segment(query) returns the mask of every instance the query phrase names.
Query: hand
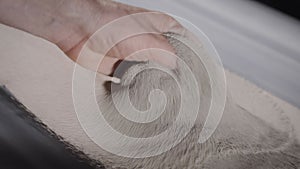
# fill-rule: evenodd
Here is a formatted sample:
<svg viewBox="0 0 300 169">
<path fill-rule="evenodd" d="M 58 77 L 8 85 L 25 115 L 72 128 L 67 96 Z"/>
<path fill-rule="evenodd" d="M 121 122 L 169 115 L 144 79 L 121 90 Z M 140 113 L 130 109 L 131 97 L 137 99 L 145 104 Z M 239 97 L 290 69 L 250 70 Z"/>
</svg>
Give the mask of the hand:
<svg viewBox="0 0 300 169">
<path fill-rule="evenodd" d="M 174 68 L 176 65 L 176 57 L 166 57 L 154 55 L 150 52 L 142 57 L 127 57 L 136 52 L 145 49 L 152 48 L 156 48 L 168 51 L 174 53 L 173 47 L 169 44 L 167 39 L 161 34 L 167 32 L 180 32 L 184 30 L 183 28 L 176 20 L 169 16 L 161 13 L 154 17 L 148 10 L 130 6 L 110 1 L 105 6 L 99 15 L 99 22 L 91 22 L 85 25 L 85 30 L 90 30 L 82 36 L 82 41 L 75 42 L 73 46 L 70 50 L 65 50 L 63 49 L 70 58 L 75 61 L 77 58 L 82 47 L 88 38 L 96 31 L 101 28 L 106 24 L 119 18 L 125 16 L 138 13 L 148 12 L 150 13 L 144 16 L 143 23 L 138 23 L 142 20 L 135 20 L 127 24 L 121 29 L 140 30 L 145 30 L 149 28 L 153 29 L 160 34 L 143 34 L 130 37 L 115 45 L 106 55 L 97 69 L 97 71 L 107 75 L 111 74 L 119 61 L 124 59 L 129 60 L 139 61 L 152 60 L 164 65 Z M 96 43 L 91 43 L 93 45 L 87 47 L 91 49 L 91 54 L 81 59 L 76 61 L 83 66 L 93 70 L 94 64 L 99 62 L 99 58 L 105 54 L 97 52 L 97 48 L 101 48 L 101 43 L 97 43 L 100 41 L 105 44 L 105 41 L 113 39 L 110 37 L 97 37 L 96 33 Z M 119 26 L 118 28 L 111 28 L 110 35 L 118 34 L 120 30 Z"/>
<path fill-rule="evenodd" d="M 108 23 L 113 21 L 123 16 L 150 11 L 145 9 L 135 7 L 107 0 L 99 0 L 98 2 L 93 0 L 47 0 L 43 1 L 35 0 L 17 0 L 13 1 L 7 0 L 0 1 L 0 22 L 28 32 L 43 38 L 55 44 L 69 57 L 76 62 L 80 51 L 85 43 L 96 31 L 104 26 Z M 128 58 L 127 56 L 139 50 L 151 48 L 159 48 L 174 53 L 174 50 L 162 33 L 169 32 L 181 32 L 185 29 L 174 19 L 166 14 L 161 14 L 159 19 L 144 18 L 143 25 L 137 21 L 129 26 L 125 24 L 123 29 L 139 30 L 151 28 L 156 30 L 159 34 L 143 34 L 127 38 L 114 46 L 106 55 L 103 60 L 101 65 L 95 70 L 90 66 L 99 61 L 99 58 L 92 56 L 78 60 L 79 64 L 89 69 L 103 73 L 108 75 L 112 73 L 116 63 L 120 60 L 126 59 L 139 61 L 140 60 L 153 60 L 157 62 L 174 68 L 176 65 L 176 58 L 164 57 L 151 55 L 151 53 L 147 54 L 143 58 L 139 57 Z M 91 50 L 95 52 L 97 48 L 102 48 L 95 42 L 93 46 L 89 46 Z M 97 37 L 97 41 L 104 43 L 109 40 L 101 37 Z M 117 30 L 112 30 L 111 34 L 118 34 Z M 98 53 L 100 58 L 105 53 Z"/>
</svg>

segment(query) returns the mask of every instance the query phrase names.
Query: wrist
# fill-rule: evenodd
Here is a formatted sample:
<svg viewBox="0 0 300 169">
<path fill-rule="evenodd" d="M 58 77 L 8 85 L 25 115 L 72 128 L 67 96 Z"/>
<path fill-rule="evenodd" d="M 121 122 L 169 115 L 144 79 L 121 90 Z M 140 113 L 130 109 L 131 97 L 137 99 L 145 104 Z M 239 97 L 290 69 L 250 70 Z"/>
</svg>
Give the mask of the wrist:
<svg viewBox="0 0 300 169">
<path fill-rule="evenodd" d="M 97 23 L 101 17 L 102 9 L 101 5 L 95 1 L 91 0 L 66 0 L 61 6 L 54 10 L 52 14 L 54 19 L 53 24 L 52 24 L 54 28 L 53 35 L 47 39 L 54 43 L 58 46 L 65 52 L 69 50 L 77 44 L 85 39 L 89 37 L 96 28 Z M 47 29 L 50 30 L 52 29 Z"/>
</svg>

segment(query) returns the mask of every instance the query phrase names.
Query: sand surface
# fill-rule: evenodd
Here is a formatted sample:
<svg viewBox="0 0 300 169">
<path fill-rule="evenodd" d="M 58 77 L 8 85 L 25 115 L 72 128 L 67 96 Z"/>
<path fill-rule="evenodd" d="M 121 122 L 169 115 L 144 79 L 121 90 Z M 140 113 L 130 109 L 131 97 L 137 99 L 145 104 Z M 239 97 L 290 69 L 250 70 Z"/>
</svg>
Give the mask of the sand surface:
<svg viewBox="0 0 300 169">
<path fill-rule="evenodd" d="M 86 136 L 77 119 L 73 105 L 72 94 L 72 78 L 74 63 L 69 59 L 55 46 L 41 39 L 0 24 L 0 34 L 1 38 L 0 47 L 1 54 L 0 67 L 0 84 L 5 86 L 30 110 L 47 125 L 59 135 L 63 136 L 65 139 L 85 152 L 92 158 L 98 159 L 105 154 L 99 147 Z M 259 88 L 251 83 L 236 75 L 227 71 L 226 72 L 228 87 L 231 92 L 233 100 L 239 105 L 253 114 L 265 121 L 280 129 L 280 126 L 276 126 L 278 118 L 271 112 L 280 112 L 289 117 L 290 122 L 293 126 L 296 136 L 300 141 L 300 110 L 286 102 Z"/>
</svg>

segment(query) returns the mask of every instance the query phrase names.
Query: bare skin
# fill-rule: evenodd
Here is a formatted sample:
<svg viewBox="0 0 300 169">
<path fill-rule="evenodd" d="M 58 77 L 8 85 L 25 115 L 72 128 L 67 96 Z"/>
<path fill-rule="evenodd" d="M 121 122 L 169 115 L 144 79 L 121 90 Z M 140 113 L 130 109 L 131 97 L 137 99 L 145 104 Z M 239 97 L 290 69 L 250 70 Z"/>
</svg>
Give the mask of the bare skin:
<svg viewBox="0 0 300 169">
<path fill-rule="evenodd" d="M 0 23 L 2 23 L 33 34 L 49 41 L 55 44 L 70 58 L 75 62 L 82 47 L 91 35 L 92 35 L 100 28 L 110 22 L 127 15 L 145 12 L 149 12 L 148 10 L 127 5 L 107 0 L 47 0 L 43 1 L 35 0 L 17 0 L 13 1 L 7 0 L 2 0 L 0 3 Z M 164 37 L 160 34 L 144 34 L 136 36 L 130 37 L 114 46 L 107 54 L 101 65 L 97 69 L 97 71 L 106 74 L 112 74 L 115 63 L 124 59 L 131 54 L 142 49 L 153 48 L 157 48 L 169 51 L 174 53 L 174 50 Z M 153 26 L 161 33 L 182 29 L 181 25 L 173 18 L 164 14 L 158 21 L 149 20 L 149 27 Z M 146 59 L 154 60 L 165 65 L 172 67 L 176 64 L 175 58 L 161 58 L 149 55 Z M 83 61 L 78 63 L 84 66 L 91 69 L 88 64 L 95 61 L 91 58 L 87 58 Z M 134 58 L 134 60 L 139 60 L 139 58 Z M 137 28 L 140 25 L 136 24 Z"/>
</svg>

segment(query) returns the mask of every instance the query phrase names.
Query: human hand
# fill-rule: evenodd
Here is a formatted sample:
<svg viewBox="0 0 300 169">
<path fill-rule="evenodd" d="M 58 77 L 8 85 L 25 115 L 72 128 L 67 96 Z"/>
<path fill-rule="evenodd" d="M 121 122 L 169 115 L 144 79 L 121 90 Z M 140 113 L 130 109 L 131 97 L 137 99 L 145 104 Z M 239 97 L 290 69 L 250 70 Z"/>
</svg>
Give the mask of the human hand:
<svg viewBox="0 0 300 169">
<path fill-rule="evenodd" d="M 99 44 L 104 44 L 113 39 L 108 36 L 117 34 L 120 32 L 120 28 L 114 27 L 106 38 L 100 37 L 96 37 L 96 41 L 101 43 L 94 43 L 88 47 L 94 55 L 85 57 L 83 59 L 77 60 L 83 46 L 87 41 L 97 30 L 102 28 L 107 24 L 121 17 L 151 11 L 123 4 L 108 0 L 46 0 L 42 1 L 38 0 L 4 0 L 0 2 L 0 22 L 7 25 L 26 31 L 32 34 L 43 38 L 57 45 L 69 58 L 86 68 L 106 74 L 111 74 L 114 70 L 115 64 L 120 60 L 133 60 L 138 61 L 153 60 L 157 62 L 173 68 L 176 66 L 176 57 L 153 56 L 150 52 L 142 57 L 127 57 L 131 54 L 144 49 L 156 48 L 168 51 L 174 54 L 174 50 L 162 33 L 171 32 L 179 33 L 184 31 L 183 27 L 173 18 L 165 14 L 159 13 L 159 17 L 151 17 L 154 13 L 145 16 L 142 21 L 135 21 L 134 17 L 129 18 L 131 25 L 121 25 L 121 29 L 133 31 L 143 30 L 146 32 L 150 29 L 157 34 L 142 34 L 130 37 L 117 44 L 107 53 L 96 52 L 103 47 Z M 95 69 L 92 65 L 99 62 L 99 57 L 105 56 L 100 65 Z"/>
<path fill-rule="evenodd" d="M 86 68 L 100 72 L 107 75 L 113 73 L 117 63 L 121 60 L 142 61 L 151 60 L 174 69 L 176 65 L 176 57 L 165 56 L 159 55 L 161 56 L 154 55 L 150 52 L 143 52 L 143 56 L 137 56 L 132 54 L 139 51 L 154 48 L 168 51 L 174 54 L 175 52 L 173 48 L 162 34 L 168 32 L 173 32 L 182 33 L 184 30 L 182 26 L 173 18 L 168 15 L 156 12 L 152 12 L 148 10 L 130 6 L 110 1 L 105 4 L 101 3 L 102 7 L 100 13 L 94 15 L 99 16 L 99 21 L 91 21 L 84 26 L 87 31 L 83 35 L 80 41 L 72 42 L 73 46 L 68 50 L 63 49 L 70 58 Z M 85 47 L 91 51 L 83 58 L 77 59 L 83 46 L 89 37 L 95 33 L 99 29 L 100 29 L 110 22 L 114 21 L 123 16 L 129 16 L 126 25 L 120 25 L 123 29 L 127 29 L 133 32 L 143 31 L 147 32 L 157 32 L 155 33 L 149 33 L 131 36 L 118 43 L 106 53 L 98 49 L 110 43 L 106 41 L 118 41 L 111 36 L 120 33 L 120 27 L 110 27 L 110 33 L 105 38 L 96 34 L 93 38 L 94 43 L 90 43 L 90 45 Z M 147 14 L 137 19 L 134 14 L 142 13 L 147 12 Z M 92 65 L 98 64 L 99 61 L 99 57 L 104 57 L 100 65 L 96 68 Z"/>
</svg>

